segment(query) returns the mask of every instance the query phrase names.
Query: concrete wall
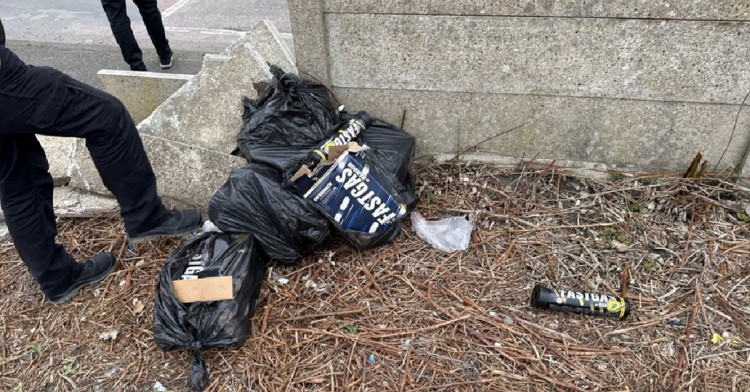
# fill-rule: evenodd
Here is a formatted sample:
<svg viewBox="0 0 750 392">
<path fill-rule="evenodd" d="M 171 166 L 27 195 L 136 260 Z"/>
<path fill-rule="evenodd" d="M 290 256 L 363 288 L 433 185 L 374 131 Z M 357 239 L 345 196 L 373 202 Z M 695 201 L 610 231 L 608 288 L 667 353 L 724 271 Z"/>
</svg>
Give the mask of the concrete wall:
<svg viewBox="0 0 750 392">
<path fill-rule="evenodd" d="M 330 85 L 338 99 L 351 110 L 363 110 L 400 125 L 418 138 L 418 154 L 448 158 L 504 130 L 526 123 L 518 131 L 487 141 L 464 156 L 481 160 L 536 159 L 581 166 L 650 171 L 684 171 L 699 150 L 714 166 L 723 154 L 719 170 L 735 165 L 750 170 L 750 165 L 744 162 L 750 139 L 750 101 L 741 112 L 740 105 L 750 88 L 750 0 L 715 2 L 692 0 L 661 1 L 581 0 L 571 2 L 474 0 L 468 1 L 396 0 L 288 0 L 299 73 Z"/>
</svg>

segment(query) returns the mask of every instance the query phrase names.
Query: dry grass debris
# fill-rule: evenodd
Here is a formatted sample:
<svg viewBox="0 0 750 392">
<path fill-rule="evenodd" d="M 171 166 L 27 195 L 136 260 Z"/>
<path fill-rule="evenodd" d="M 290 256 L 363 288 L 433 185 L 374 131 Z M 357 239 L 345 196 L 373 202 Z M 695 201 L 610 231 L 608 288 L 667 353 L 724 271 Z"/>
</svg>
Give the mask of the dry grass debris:
<svg viewBox="0 0 750 392">
<path fill-rule="evenodd" d="M 419 211 L 428 218 L 466 214 L 476 226 L 469 251 L 443 254 L 416 237 L 408 224 L 393 243 L 369 251 L 358 251 L 336 236 L 292 267 L 273 266 L 263 286 L 250 340 L 238 349 L 205 349 L 211 377 L 210 391 L 413 391 L 432 390 L 554 391 L 750 391 L 750 227 L 748 190 L 721 179 L 687 179 L 613 175 L 609 180 L 584 178 L 562 168 L 522 164 L 512 170 L 460 163 L 452 165 L 431 165 L 414 171 L 420 198 Z M 115 252 L 121 261 L 115 273 L 101 284 L 85 289 L 69 303 L 57 307 L 46 303 L 8 240 L 0 244 L 0 350 L 0 391 L 151 391 L 157 381 L 173 391 L 184 390 L 192 354 L 186 350 L 160 352 L 151 340 L 153 294 L 157 273 L 179 241 L 166 239 L 135 247 L 130 258 L 122 227 L 117 218 L 61 219 L 59 240 L 78 258 L 106 249 Z M 533 309 L 528 306 L 530 290 L 537 282 L 553 287 L 626 295 L 633 302 L 632 314 L 623 321 Z M 274 277 L 289 279 L 282 285 Z"/>
</svg>

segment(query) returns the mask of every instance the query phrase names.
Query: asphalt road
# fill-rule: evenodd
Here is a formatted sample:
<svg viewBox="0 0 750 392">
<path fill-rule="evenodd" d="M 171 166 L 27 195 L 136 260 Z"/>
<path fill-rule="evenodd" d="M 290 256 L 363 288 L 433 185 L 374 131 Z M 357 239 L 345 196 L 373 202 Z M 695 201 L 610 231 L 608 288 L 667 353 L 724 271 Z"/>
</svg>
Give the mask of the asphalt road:
<svg viewBox="0 0 750 392">
<path fill-rule="evenodd" d="M 96 74 L 100 69 L 128 70 L 128 66 L 122 59 L 99 0 L 1 0 L 0 5 L 0 18 L 4 24 L 8 41 L 7 46 L 28 64 L 52 66 L 82 81 L 100 87 Z M 261 20 L 268 19 L 274 24 L 287 44 L 293 47 L 286 0 L 158 0 L 168 38 L 175 53 L 175 61 L 171 70 L 161 71 L 158 66 L 158 59 L 149 39 L 136 6 L 128 0 L 128 13 L 134 33 L 144 53 L 144 60 L 151 71 L 192 74 L 199 72 L 204 53 L 218 53 Z"/>
</svg>

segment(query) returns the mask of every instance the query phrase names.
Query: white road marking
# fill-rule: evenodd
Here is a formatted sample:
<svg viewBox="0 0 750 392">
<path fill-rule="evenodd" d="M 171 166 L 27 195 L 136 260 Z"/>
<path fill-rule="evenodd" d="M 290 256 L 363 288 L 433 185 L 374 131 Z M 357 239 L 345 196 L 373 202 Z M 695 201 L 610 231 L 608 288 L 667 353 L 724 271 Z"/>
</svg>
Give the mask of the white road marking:
<svg viewBox="0 0 750 392">
<path fill-rule="evenodd" d="M 181 0 L 176 3 L 162 12 L 161 13 L 163 18 L 165 18 L 177 11 L 189 2 L 191 0 Z"/>
<path fill-rule="evenodd" d="M 211 35 L 229 35 L 240 36 L 246 33 L 242 31 L 220 29 L 205 29 L 201 28 L 179 27 L 166 27 L 165 25 L 165 30 L 169 32 L 180 33 L 197 33 Z"/>
</svg>

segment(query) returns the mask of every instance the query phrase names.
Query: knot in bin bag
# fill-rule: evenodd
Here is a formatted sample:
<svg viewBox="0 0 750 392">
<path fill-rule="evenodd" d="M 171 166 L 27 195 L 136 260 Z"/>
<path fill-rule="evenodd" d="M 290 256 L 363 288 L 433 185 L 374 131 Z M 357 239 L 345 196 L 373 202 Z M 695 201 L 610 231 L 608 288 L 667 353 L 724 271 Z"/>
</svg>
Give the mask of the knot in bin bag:
<svg viewBox="0 0 750 392">
<path fill-rule="evenodd" d="M 165 351 L 180 348 L 192 349 L 194 354 L 188 387 L 195 390 L 203 390 L 210 384 L 205 361 L 200 348 L 214 346 L 239 346 L 247 340 L 261 284 L 265 277 L 267 258 L 252 235 L 237 235 L 222 233 L 205 233 L 184 241 L 172 254 L 160 272 L 155 291 L 154 316 L 154 340 L 158 347 Z M 204 278 L 212 276 L 231 276 L 233 299 L 202 302 L 182 303 L 175 296 L 172 281 Z"/>
</svg>

